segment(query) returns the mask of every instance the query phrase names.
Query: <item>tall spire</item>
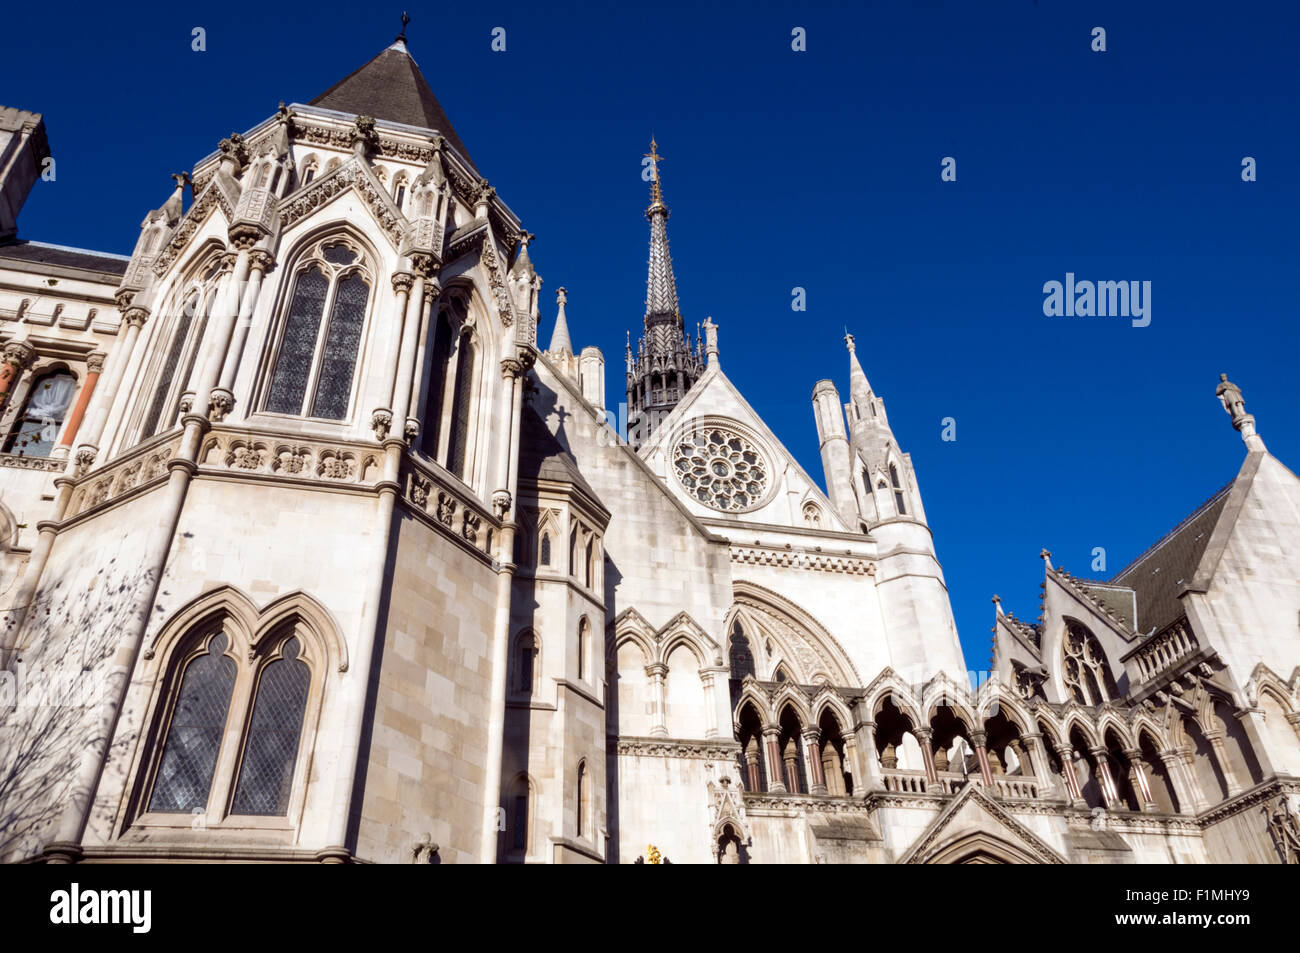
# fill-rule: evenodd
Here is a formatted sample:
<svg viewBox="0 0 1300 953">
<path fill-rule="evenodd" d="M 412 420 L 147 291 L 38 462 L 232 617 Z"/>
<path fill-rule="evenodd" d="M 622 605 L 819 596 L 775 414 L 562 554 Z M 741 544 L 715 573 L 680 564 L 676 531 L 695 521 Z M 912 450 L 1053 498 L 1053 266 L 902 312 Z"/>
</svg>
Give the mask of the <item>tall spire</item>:
<svg viewBox="0 0 1300 953">
<path fill-rule="evenodd" d="M 871 388 L 864 371 L 856 354 L 855 337 L 846 331 L 844 338 L 850 357 L 850 394 L 854 403 L 858 405 L 860 415 L 865 416 L 869 413 L 870 403 L 872 395 Z"/>
<path fill-rule="evenodd" d="M 658 165 L 664 157 L 657 153 L 657 144 L 652 137 L 651 151 L 644 156 L 650 159 L 651 183 L 651 202 L 645 212 L 650 224 L 650 249 L 645 318 L 648 330 L 653 318 L 673 318 L 680 326 L 680 315 L 674 276 L 666 229 L 666 222 L 670 212 L 663 201 Z"/>
<path fill-rule="evenodd" d="M 665 158 L 657 152 L 657 142 L 652 138 L 648 154 L 651 186 L 650 203 L 645 213 L 650 223 L 650 246 L 643 334 L 634 355 L 629 345 L 627 383 L 629 415 L 627 436 L 635 446 L 647 438 L 655 425 L 670 413 L 703 371 L 703 360 L 698 345 L 692 349 L 686 335 L 680 310 L 666 227 L 669 211 L 663 200 L 659 163 Z"/>
<path fill-rule="evenodd" d="M 567 290 L 561 286 L 557 291 L 557 300 L 558 310 L 555 324 L 548 351 L 555 354 L 565 353 L 572 354 L 572 346 L 567 323 L 565 308 L 567 301 Z"/>
</svg>

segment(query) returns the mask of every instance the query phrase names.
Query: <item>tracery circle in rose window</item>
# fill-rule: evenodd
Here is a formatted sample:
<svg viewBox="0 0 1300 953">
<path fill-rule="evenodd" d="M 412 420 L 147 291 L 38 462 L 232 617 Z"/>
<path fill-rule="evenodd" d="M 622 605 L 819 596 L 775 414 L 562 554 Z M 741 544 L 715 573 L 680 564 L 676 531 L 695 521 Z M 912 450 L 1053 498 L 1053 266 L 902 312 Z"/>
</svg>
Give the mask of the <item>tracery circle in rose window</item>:
<svg viewBox="0 0 1300 953">
<path fill-rule="evenodd" d="M 721 511 L 740 511 L 756 506 L 764 497 L 769 483 L 769 467 L 758 449 L 742 436 L 719 428 L 706 428 L 683 436 L 676 448 L 674 470 L 681 485 L 699 502 Z"/>
</svg>

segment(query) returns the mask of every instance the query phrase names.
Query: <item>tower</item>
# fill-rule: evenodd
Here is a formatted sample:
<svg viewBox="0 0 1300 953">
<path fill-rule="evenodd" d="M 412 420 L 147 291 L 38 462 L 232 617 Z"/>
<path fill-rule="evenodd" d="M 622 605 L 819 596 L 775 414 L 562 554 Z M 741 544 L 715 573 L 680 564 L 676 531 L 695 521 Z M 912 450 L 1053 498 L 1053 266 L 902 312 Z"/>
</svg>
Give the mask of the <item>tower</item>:
<svg viewBox="0 0 1300 953">
<path fill-rule="evenodd" d="M 942 572 L 926 518 L 910 455 L 903 452 L 890 426 L 883 401 L 874 391 L 857 356 L 854 336 L 845 334 L 850 366 L 850 400 L 840 408 L 838 391 L 831 381 L 820 381 L 814 389 L 813 403 L 828 495 L 846 522 L 862 527 L 878 544 L 879 560 L 876 581 L 888 632 L 908 635 L 890 643 L 898 670 L 921 681 L 942 669 L 957 679 L 964 678 L 965 667 Z"/>
<path fill-rule="evenodd" d="M 662 159 L 652 138 L 650 154 L 651 200 L 645 214 L 650 223 L 650 244 L 644 329 L 634 354 L 629 340 L 626 353 L 627 375 L 628 440 L 638 447 L 651 433 L 658 422 L 668 415 L 702 373 L 703 368 L 698 339 L 692 348 L 685 332 L 679 306 L 666 228 L 669 211 L 663 200 L 657 164 Z"/>
</svg>

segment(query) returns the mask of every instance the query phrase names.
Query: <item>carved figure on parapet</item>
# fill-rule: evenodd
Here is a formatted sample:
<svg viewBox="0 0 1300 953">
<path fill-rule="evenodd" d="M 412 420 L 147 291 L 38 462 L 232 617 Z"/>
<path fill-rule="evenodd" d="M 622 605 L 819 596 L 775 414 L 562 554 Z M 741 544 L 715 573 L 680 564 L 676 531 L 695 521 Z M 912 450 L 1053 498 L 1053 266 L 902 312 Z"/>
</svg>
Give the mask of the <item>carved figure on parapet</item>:
<svg viewBox="0 0 1300 953">
<path fill-rule="evenodd" d="M 1221 373 L 1220 382 L 1216 390 L 1216 394 L 1235 424 L 1246 415 L 1244 408 L 1244 398 L 1239 387 L 1227 379 L 1226 373 Z"/>
<path fill-rule="evenodd" d="M 1300 817 L 1292 808 L 1288 797 L 1282 793 L 1270 808 L 1266 806 L 1264 810 L 1270 834 L 1283 864 L 1292 865 L 1300 864 Z"/>
</svg>

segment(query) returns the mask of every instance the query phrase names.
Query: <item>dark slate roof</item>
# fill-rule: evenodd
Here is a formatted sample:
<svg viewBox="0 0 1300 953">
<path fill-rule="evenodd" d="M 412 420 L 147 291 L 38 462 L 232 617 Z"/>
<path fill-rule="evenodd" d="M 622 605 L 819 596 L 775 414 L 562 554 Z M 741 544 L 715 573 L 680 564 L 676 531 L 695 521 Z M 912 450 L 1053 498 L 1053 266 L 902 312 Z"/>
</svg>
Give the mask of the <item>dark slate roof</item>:
<svg viewBox="0 0 1300 953">
<path fill-rule="evenodd" d="M 110 254 L 27 241 L 16 240 L 0 245 L 0 258 L 31 263 L 83 269 L 118 278 L 124 274 L 129 263 L 128 259 Z"/>
<path fill-rule="evenodd" d="M 540 416 L 532 407 L 524 407 L 521 424 L 520 476 L 526 479 L 545 480 L 570 483 L 599 504 L 600 498 L 582 474 L 575 459 L 549 430 Z"/>
<path fill-rule="evenodd" d="M 1075 581 L 1096 600 L 1114 613 L 1116 617 L 1131 629 L 1135 626 L 1135 613 L 1136 599 L 1134 590 L 1128 587 L 1082 580 Z"/>
<path fill-rule="evenodd" d="M 1137 630 L 1144 634 L 1175 621 L 1183 612 L 1178 595 L 1193 579 L 1198 565 L 1226 503 L 1232 483 L 1229 483 L 1184 520 L 1172 531 L 1113 578 L 1110 583 L 1132 587 L 1137 592 Z"/>
<path fill-rule="evenodd" d="M 402 42 L 396 42 L 371 60 L 312 100 L 310 105 L 345 113 L 370 117 L 438 131 L 459 154 L 473 166 L 472 159 L 424 77 Z"/>
</svg>

